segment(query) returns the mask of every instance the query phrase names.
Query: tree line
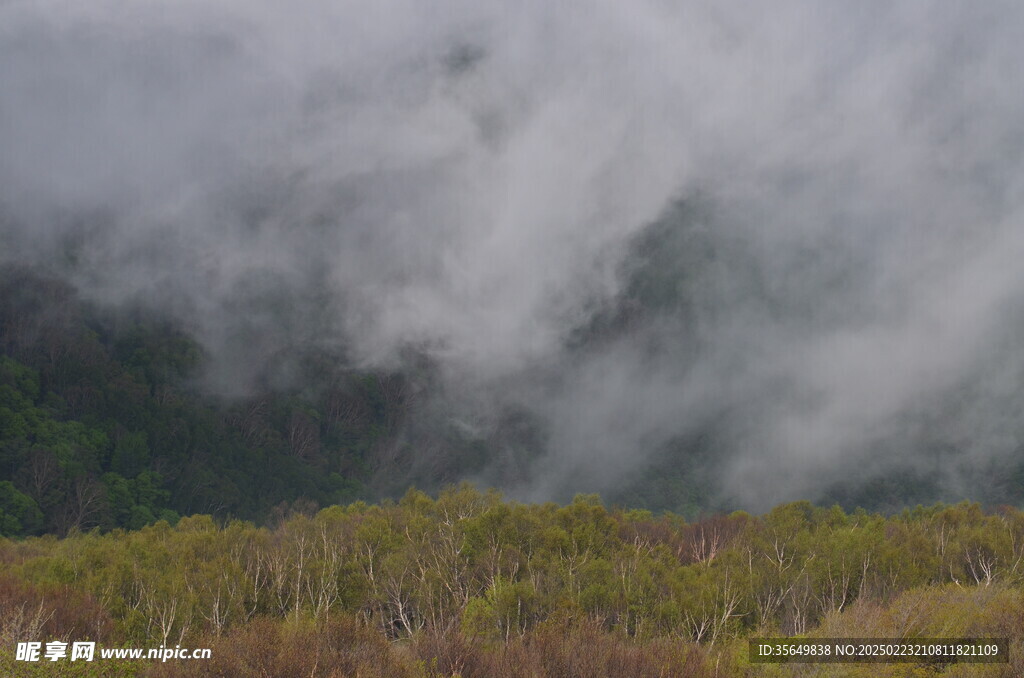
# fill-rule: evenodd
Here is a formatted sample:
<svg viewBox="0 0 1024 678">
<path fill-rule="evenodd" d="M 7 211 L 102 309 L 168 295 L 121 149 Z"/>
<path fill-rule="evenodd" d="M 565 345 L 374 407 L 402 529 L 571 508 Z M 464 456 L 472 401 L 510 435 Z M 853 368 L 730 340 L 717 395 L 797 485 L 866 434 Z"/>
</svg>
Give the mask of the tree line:
<svg viewBox="0 0 1024 678">
<path fill-rule="evenodd" d="M 13 639 L 34 623 L 48 633 L 115 643 L 221 647 L 221 657 L 242 657 L 248 643 L 277 642 L 265 662 L 321 641 L 337 661 L 358 662 L 362 651 L 393 668 L 391 675 L 549 675 L 559 665 L 566 675 L 598 675 L 609 666 L 572 669 L 572 643 L 587 643 L 607 661 L 647 667 L 634 675 L 671 675 L 689 665 L 695 675 L 769 675 L 789 668 L 746 666 L 744 638 L 765 635 L 1012 637 L 1020 653 L 1024 567 L 1024 513 L 1011 507 L 988 512 L 973 504 L 920 508 L 889 516 L 791 502 L 760 517 L 738 512 L 689 522 L 676 515 L 607 508 L 594 496 L 581 496 L 569 504 L 518 504 L 464 485 L 447 489 L 436 498 L 412 489 L 397 503 L 336 505 L 313 514 L 295 513 L 268 527 L 199 515 L 128 530 L 0 541 L 4 636 Z M 1001 675 L 1020 666 L 965 667 Z M 502 662 L 536 669 L 536 673 L 512 673 Z M 349 639 L 332 645 L 331 633 Z"/>
</svg>

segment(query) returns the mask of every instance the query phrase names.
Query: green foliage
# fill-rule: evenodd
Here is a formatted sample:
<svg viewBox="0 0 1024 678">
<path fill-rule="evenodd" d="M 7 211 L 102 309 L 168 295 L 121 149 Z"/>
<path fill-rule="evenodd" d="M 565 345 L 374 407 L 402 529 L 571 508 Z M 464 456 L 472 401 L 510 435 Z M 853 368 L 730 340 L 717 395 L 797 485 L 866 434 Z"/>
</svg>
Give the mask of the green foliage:
<svg viewBox="0 0 1024 678">
<path fill-rule="evenodd" d="M 413 489 L 397 504 L 333 506 L 314 515 L 292 513 L 270 530 L 236 521 L 223 525 L 209 516 L 193 516 L 171 523 L 146 508 L 162 502 L 159 478 L 146 471 L 130 480 L 111 472 L 102 477 L 111 503 L 134 531 L 74 533 L 60 540 L 51 537 L 4 543 L 0 549 L 4 569 L 36 587 L 69 586 L 102 600 L 124 638 L 136 641 L 187 637 L 200 632 L 221 632 L 258 614 L 293 620 L 318 620 L 339 612 L 360 616 L 394 639 L 452 628 L 485 642 L 508 642 L 551 620 L 590 620 L 607 631 L 639 637 L 676 636 L 707 644 L 752 633 L 803 634 L 855 605 L 880 604 L 915 590 L 1017 590 L 1024 582 L 1024 514 L 1011 508 L 988 514 L 969 504 L 923 509 L 891 517 L 818 508 L 803 502 L 780 506 L 761 518 L 740 513 L 693 522 L 639 511 L 608 511 L 595 496 L 579 497 L 568 506 L 516 504 L 464 485 L 447 489 L 436 499 Z M 4 520 L 25 519 L 31 501 L 3 482 Z M 974 623 L 966 616 L 960 625 L 945 623 L 948 633 L 968 633 Z"/>
<path fill-rule="evenodd" d="M 580 674 L 695 675 L 707 656 L 727 675 L 743 675 L 745 637 L 780 634 L 858 637 L 1007 637 L 1024 649 L 1024 513 L 1012 508 L 987 513 L 975 504 L 921 508 L 891 517 L 797 503 L 782 505 L 761 517 L 740 513 L 687 522 L 676 516 L 606 509 L 595 496 L 581 496 L 567 506 L 518 504 L 464 485 L 448 488 L 436 498 L 412 489 L 397 503 L 335 505 L 313 514 L 297 511 L 282 515 L 272 529 L 195 514 L 172 523 L 140 512 L 154 502 L 159 480 L 142 474 L 131 480 L 110 472 L 102 482 L 140 528 L 0 541 L 0 613 L 6 600 L 35 605 L 58 633 L 64 620 L 105 618 L 105 640 L 135 646 L 212 644 L 236 662 L 294 663 L 304 644 L 319 643 L 328 657 L 335 632 L 375 648 L 372 662 L 397 661 L 394 675 L 417 675 L 416 665 L 434 675 L 505 675 L 504 653 L 513 653 L 525 676 L 566 670 L 583 656 L 597 663 Z M 71 594 L 100 609 L 77 616 L 54 602 Z M 257 646 L 263 636 L 274 645 L 263 658 L 238 652 Z M 642 670 L 625 669 L 642 656 L 660 658 Z M 849 675 L 873 675 L 853 666 Z M 407 648 L 392 657 L 386 647 Z M 246 648 L 223 645 L 229 637 Z M 658 654 L 670 646 L 682 654 Z"/>
<path fill-rule="evenodd" d="M 178 515 L 199 512 L 266 520 L 282 505 L 329 505 L 363 496 L 370 471 L 367 457 L 397 420 L 402 385 L 381 375 L 350 371 L 322 362 L 311 367 L 310 387 L 301 392 L 280 390 L 224 404 L 201 394 L 191 387 L 204 361 L 200 347 L 168 321 L 128 311 L 113 314 L 84 305 L 65 285 L 19 270 L 0 270 L 0 481 L 11 484 L 2 491 L 4 534 L 23 535 L 94 528 L 136 528 L 159 519 L 176 520 Z"/>
<path fill-rule="evenodd" d="M 31 498 L 17 490 L 10 481 L 0 481 L 0 536 L 13 536 L 36 531 L 42 523 L 43 517 L 37 505 Z"/>
</svg>

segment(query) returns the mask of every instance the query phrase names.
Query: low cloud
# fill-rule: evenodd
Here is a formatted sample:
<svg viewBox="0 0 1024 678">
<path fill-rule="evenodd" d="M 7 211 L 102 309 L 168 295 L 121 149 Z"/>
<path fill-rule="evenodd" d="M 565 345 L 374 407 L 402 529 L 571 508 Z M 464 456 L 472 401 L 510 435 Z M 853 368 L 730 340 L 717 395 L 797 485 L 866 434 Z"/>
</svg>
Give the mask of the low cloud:
<svg viewBox="0 0 1024 678">
<path fill-rule="evenodd" d="M 501 408 L 524 408 L 545 425 L 545 443 L 517 493 L 540 498 L 576 490 L 613 490 L 648 467 L 659 451 L 687 438 L 713 443 L 720 492 L 751 508 L 807 495 L 856 474 L 926 464 L 934 448 L 955 449 L 942 482 L 950 496 L 983 487 L 984 477 L 959 472 L 1008 459 L 1020 448 L 1022 288 L 1022 174 L 1024 90 L 1018 74 L 1024 13 L 1016 3 L 902 3 L 886 7 L 794 2 L 756 6 L 659 2 L 525 3 L 388 1 L 367 6 L 316 1 L 297 8 L 262 2 L 8 2 L 0 4 L 0 258 L 39 264 L 71 278 L 92 299 L 148 304 L 169 311 L 193 330 L 215 358 L 208 383 L 221 393 L 243 394 L 254 388 L 257 368 L 281 349 L 306 346 L 341 348 L 360 366 L 398 368 L 409 349 L 431 356 L 449 381 L 455 418 L 483 431 Z M 619 319 L 602 331 L 597 318 Z"/>
</svg>

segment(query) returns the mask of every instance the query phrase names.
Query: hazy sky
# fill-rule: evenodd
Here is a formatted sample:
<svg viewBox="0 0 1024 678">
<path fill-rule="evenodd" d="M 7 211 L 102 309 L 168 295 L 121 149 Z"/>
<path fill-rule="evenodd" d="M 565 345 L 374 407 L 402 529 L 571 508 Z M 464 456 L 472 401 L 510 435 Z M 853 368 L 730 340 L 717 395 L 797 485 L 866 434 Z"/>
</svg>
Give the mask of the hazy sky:
<svg viewBox="0 0 1024 678">
<path fill-rule="evenodd" d="M 585 490 L 612 488 L 664 444 L 715 422 L 726 487 L 754 506 L 803 495 L 866 464 L 914 463 L 917 451 L 945 444 L 978 464 L 1004 459 L 1021 447 L 1024 303 L 1024 124 L 1024 7 L 1015 2 L 530 2 L 307 2 L 298 5 L 251 0 L 97 2 L 0 1 L 0 258 L 45 263 L 72 277 L 91 298 L 152 304 L 182 317 L 215 356 L 210 388 L 243 394 L 267 356 L 289 345 L 344 345 L 361 365 L 395 367 L 409 345 L 434 356 L 454 384 L 487 405 L 520 404 L 548 422 L 551 437 L 530 492 L 539 497 L 575 483 Z M 684 228 L 704 250 L 679 256 L 689 313 L 663 308 L 581 356 L 564 348 L 571 332 L 622 300 L 639 233 L 670 215 L 674 201 L 699 195 L 709 208 Z M 952 493 L 986 480 L 950 472 Z M 463 416 L 487 419 L 477 406 Z"/>
</svg>

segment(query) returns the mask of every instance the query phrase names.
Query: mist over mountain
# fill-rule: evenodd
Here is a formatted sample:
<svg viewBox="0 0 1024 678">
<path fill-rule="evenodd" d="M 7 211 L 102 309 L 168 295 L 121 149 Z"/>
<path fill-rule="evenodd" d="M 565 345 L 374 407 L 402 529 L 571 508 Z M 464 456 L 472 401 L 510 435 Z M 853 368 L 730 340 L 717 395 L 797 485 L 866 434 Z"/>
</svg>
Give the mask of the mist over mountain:
<svg viewBox="0 0 1024 678">
<path fill-rule="evenodd" d="M 269 391 L 302 390 L 312 355 L 344 373 L 393 375 L 404 404 L 377 456 L 380 487 L 469 478 L 535 501 L 594 491 L 634 499 L 665 492 L 665 506 L 763 508 L 794 497 L 855 504 L 889 482 L 909 502 L 1018 495 L 1002 488 L 1022 463 L 1024 395 L 1024 93 L 1020 3 L 906 2 L 890 6 L 780 1 L 768 4 L 468 2 L 308 3 L 300 8 L 260 1 L 91 3 L 0 2 L 0 262 L 68 281 L 82 298 L 103 308 L 146 309 L 197 340 L 206 355 L 197 383 L 210 396 L 243 403 Z"/>
</svg>

